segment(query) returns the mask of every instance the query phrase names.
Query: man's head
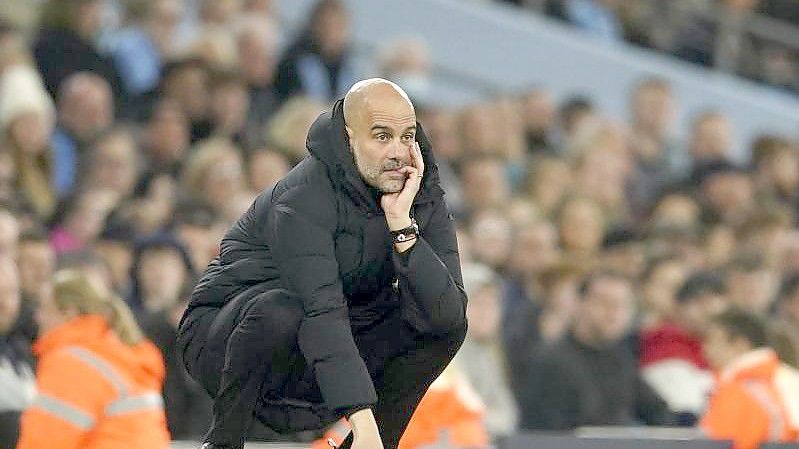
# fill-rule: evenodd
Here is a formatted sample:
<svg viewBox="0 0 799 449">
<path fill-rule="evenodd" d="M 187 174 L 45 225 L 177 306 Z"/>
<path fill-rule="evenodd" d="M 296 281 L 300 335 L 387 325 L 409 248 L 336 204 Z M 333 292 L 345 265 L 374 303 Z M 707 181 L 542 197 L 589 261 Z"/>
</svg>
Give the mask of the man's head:
<svg viewBox="0 0 799 449">
<path fill-rule="evenodd" d="M 726 293 L 726 286 L 723 277 L 713 272 L 699 272 L 688 278 L 677 293 L 678 315 L 678 320 L 686 329 L 697 334 L 702 332 L 712 318 L 725 310 L 727 306 Z"/>
<path fill-rule="evenodd" d="M 768 327 L 765 321 L 759 317 L 739 309 L 729 309 L 713 318 L 708 327 L 703 342 L 703 350 L 711 367 L 717 370 L 721 370 L 742 355 L 755 349 L 769 347 L 769 336 Z"/>
<path fill-rule="evenodd" d="M 675 115 L 674 99 L 670 86 L 666 80 L 658 78 L 649 78 L 641 82 L 635 87 L 630 100 L 630 108 L 632 116 L 633 126 L 642 132 L 652 135 L 652 137 L 661 138 L 667 133 Z"/>
<path fill-rule="evenodd" d="M 405 92 L 397 85 L 384 79 L 374 78 L 357 82 L 347 94 L 344 100 L 344 113 L 346 130 L 357 169 L 366 183 L 386 193 L 401 192 L 407 177 L 398 169 L 413 164 L 412 154 L 416 133 L 416 117 L 413 105 Z"/>
<path fill-rule="evenodd" d="M 43 285 L 47 284 L 55 270 L 56 256 L 54 249 L 50 244 L 46 232 L 39 230 L 31 230 L 24 233 L 20 236 L 17 261 L 19 274 L 20 285 L 23 293 L 30 297 L 36 297 L 40 291 Z"/>
<path fill-rule="evenodd" d="M 466 313 L 470 323 L 469 334 L 477 340 L 491 340 L 497 338 L 501 319 L 501 293 L 500 284 L 496 275 L 489 267 L 479 264 L 468 264 L 463 267 L 463 277 L 464 287 L 469 298 L 469 302 Z"/>
<path fill-rule="evenodd" d="M 613 344 L 621 340 L 629 329 L 634 310 L 634 295 L 630 281 L 623 276 L 610 272 L 598 272 L 587 278 L 581 288 L 582 297 L 577 313 L 580 318 L 575 323 L 575 336 L 585 344 L 599 347 Z"/>
<path fill-rule="evenodd" d="M 694 160 L 699 162 L 717 160 L 725 160 L 729 158 L 732 138 L 732 129 L 728 118 L 720 113 L 711 111 L 701 114 L 694 122 L 690 145 L 690 151 Z"/>
<path fill-rule="evenodd" d="M 104 130 L 110 126 L 114 119 L 114 109 L 112 92 L 109 83 L 103 78 L 95 74 L 87 72 L 79 72 L 66 79 L 59 88 L 58 109 L 59 120 L 66 129 L 79 141 L 84 144 L 91 142 Z"/>
<path fill-rule="evenodd" d="M 17 268 L 12 258 L 5 256 L 0 256 L 0 336 L 7 335 L 15 325 L 19 313 L 20 303 L 20 295 L 19 282 Z"/>
</svg>

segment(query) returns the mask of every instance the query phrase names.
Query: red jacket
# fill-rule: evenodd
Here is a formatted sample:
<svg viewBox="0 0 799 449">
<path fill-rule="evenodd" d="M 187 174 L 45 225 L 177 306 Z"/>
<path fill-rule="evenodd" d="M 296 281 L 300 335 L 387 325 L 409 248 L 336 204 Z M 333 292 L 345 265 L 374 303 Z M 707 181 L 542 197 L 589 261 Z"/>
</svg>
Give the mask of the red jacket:
<svg viewBox="0 0 799 449">
<path fill-rule="evenodd" d="M 38 394 L 33 406 L 23 413 L 18 449 L 115 449 L 123 447 L 127 449 L 168 449 L 169 439 L 161 394 L 164 377 L 164 363 L 160 352 L 152 343 L 145 341 L 135 346 L 125 345 L 109 328 L 105 319 L 97 315 L 83 315 L 45 333 L 35 344 L 33 349 L 39 358 L 37 377 Z"/>
</svg>

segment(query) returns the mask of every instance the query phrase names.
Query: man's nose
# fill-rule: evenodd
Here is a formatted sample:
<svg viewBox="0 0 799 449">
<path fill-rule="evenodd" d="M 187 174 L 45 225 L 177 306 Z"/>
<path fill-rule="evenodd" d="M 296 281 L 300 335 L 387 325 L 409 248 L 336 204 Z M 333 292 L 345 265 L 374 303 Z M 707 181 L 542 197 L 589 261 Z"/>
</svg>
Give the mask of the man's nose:
<svg viewBox="0 0 799 449">
<path fill-rule="evenodd" d="M 409 147 L 398 138 L 394 138 L 389 146 L 389 151 L 388 158 L 396 159 L 407 162 L 409 159 Z"/>
</svg>

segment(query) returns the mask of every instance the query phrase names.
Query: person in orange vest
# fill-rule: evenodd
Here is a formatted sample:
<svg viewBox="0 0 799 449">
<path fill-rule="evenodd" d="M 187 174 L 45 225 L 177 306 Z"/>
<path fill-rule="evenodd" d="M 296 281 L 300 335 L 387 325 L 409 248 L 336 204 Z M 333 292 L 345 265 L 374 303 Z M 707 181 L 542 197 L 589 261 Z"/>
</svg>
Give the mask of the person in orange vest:
<svg viewBox="0 0 799 449">
<path fill-rule="evenodd" d="M 483 422 L 485 408 L 480 398 L 464 375 L 455 364 L 451 364 L 445 370 L 432 384 L 417 407 L 399 443 L 398 449 L 485 449 L 490 447 L 490 438 Z M 321 438 L 314 442 L 311 449 L 334 449 L 340 447 L 351 430 L 351 426 L 345 419 L 341 419 L 328 429 Z"/>
<path fill-rule="evenodd" d="M 18 449 L 168 449 L 170 438 L 166 424 L 161 391 L 165 374 L 164 362 L 160 351 L 150 342 L 146 340 L 125 303 L 78 270 L 63 270 L 55 274 L 52 294 L 44 295 L 35 314 L 41 333 L 33 348 L 39 360 L 36 376 L 37 396 L 32 406 L 22 414 Z"/>
<path fill-rule="evenodd" d="M 715 317 L 708 328 L 703 345 L 708 362 L 716 370 L 717 382 L 707 410 L 700 423 L 702 429 L 710 438 L 734 441 L 734 449 L 757 449 L 763 442 L 790 442 L 799 441 L 799 372 L 780 361 L 774 350 L 769 347 L 769 333 L 766 323 L 756 316 L 741 310 L 731 309 Z"/>
</svg>

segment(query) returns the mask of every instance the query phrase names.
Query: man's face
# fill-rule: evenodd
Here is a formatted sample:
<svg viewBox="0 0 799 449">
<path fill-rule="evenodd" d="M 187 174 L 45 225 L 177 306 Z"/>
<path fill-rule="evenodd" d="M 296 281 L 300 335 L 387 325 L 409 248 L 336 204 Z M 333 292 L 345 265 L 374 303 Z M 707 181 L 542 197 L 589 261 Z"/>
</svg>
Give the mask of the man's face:
<svg viewBox="0 0 799 449">
<path fill-rule="evenodd" d="M 726 366 L 740 354 L 746 351 L 746 343 L 742 343 L 742 339 L 733 339 L 725 328 L 717 324 L 713 323 L 708 327 L 703 339 L 703 352 L 710 366 L 715 370 L 721 370 Z"/>
<path fill-rule="evenodd" d="M 16 267 L 12 259 L 5 256 L 0 262 L 0 336 L 5 335 L 13 328 L 19 313 L 20 303 L 19 281 Z"/>
<path fill-rule="evenodd" d="M 619 341 L 627 331 L 633 314 L 633 294 L 629 283 L 623 280 L 615 278 L 601 278 L 593 281 L 586 294 L 581 309 L 581 316 L 591 328 L 591 332 L 596 343 L 605 344 Z"/>
<path fill-rule="evenodd" d="M 397 95 L 388 95 L 379 91 L 363 102 L 363 108 L 358 114 L 354 114 L 354 123 L 347 123 L 347 129 L 351 149 L 358 171 L 367 184 L 385 193 L 393 193 L 401 191 L 405 184 L 406 176 L 397 170 L 413 163 L 412 154 L 416 133 L 416 116 L 410 104 Z"/>
</svg>

